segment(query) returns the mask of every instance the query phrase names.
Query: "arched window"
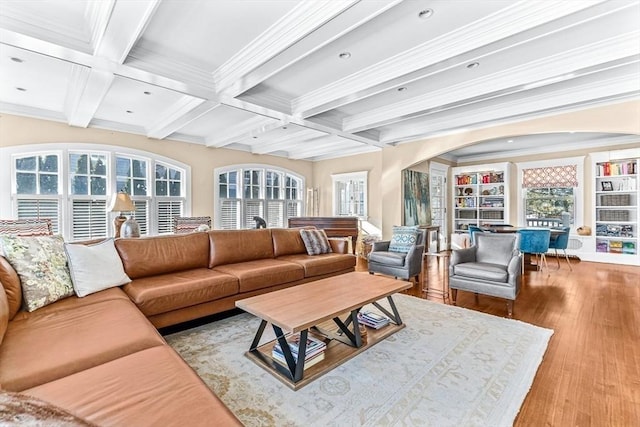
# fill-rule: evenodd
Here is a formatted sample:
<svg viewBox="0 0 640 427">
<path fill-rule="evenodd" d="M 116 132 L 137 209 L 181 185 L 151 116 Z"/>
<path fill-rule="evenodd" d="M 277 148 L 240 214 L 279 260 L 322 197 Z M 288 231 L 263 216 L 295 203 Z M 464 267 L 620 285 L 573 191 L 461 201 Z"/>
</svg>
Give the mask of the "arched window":
<svg viewBox="0 0 640 427">
<path fill-rule="evenodd" d="M 286 227 L 288 217 L 303 216 L 303 198 L 304 178 L 288 170 L 262 165 L 235 165 L 215 170 L 215 227 L 225 229 L 255 228 L 254 215 L 263 218 L 267 223 L 268 227 Z"/>
<path fill-rule="evenodd" d="M 39 145 L 2 148 L 4 158 L 9 159 L 10 164 L 2 164 L 2 177 L 11 183 L 10 191 L 3 191 L 0 200 L 0 212 L 9 212 L 9 216 L 20 218 L 52 218 L 54 232 L 62 234 L 68 242 L 106 237 L 114 234 L 113 219 L 116 214 L 107 212 L 109 200 L 115 192 L 124 191 L 130 195 L 137 210 L 132 213 L 139 224 L 142 235 L 170 233 L 174 216 L 182 216 L 190 214 L 189 197 L 190 168 L 186 165 L 152 153 L 120 147 L 91 144 L 45 144 Z"/>
</svg>

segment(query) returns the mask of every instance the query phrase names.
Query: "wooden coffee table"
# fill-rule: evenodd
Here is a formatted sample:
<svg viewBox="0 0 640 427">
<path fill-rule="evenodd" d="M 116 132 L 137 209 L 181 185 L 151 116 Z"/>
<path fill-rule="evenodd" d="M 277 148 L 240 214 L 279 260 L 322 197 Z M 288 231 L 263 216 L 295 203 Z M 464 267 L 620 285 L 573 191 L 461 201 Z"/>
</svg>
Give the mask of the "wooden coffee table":
<svg viewBox="0 0 640 427">
<path fill-rule="evenodd" d="M 271 373 L 291 388 L 296 390 L 391 335 L 404 327 L 392 297 L 395 293 L 412 287 L 412 283 L 396 280 L 382 276 L 375 276 L 362 272 L 352 272 L 237 301 L 236 306 L 262 319 L 262 321 L 246 356 Z M 367 328 L 366 342 L 361 338 L 357 314 L 361 308 L 371 303 L 391 319 L 391 323 L 380 329 Z M 327 344 L 323 361 L 304 369 L 304 358 L 308 334 L 320 339 Z M 300 333 L 300 346 L 297 359 L 291 353 L 285 337 L 285 333 Z M 288 366 L 275 362 L 271 356 L 273 347 L 277 341 L 283 351 Z M 277 339 L 264 344 L 259 344 L 268 322 L 272 324 Z M 382 306 L 379 301 L 386 298 L 389 308 Z"/>
</svg>

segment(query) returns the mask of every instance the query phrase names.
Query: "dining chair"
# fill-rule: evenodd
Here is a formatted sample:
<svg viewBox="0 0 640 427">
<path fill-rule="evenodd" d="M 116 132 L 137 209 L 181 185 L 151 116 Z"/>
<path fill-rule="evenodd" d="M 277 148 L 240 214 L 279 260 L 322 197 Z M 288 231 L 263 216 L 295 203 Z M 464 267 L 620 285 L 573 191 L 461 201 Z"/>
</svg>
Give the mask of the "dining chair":
<svg viewBox="0 0 640 427">
<path fill-rule="evenodd" d="M 477 233 L 482 233 L 484 232 L 480 227 L 472 225 L 469 225 L 468 228 L 470 239 L 471 246 L 474 246 L 475 244 L 474 234 Z"/>
<path fill-rule="evenodd" d="M 560 264 L 558 253 L 558 249 L 562 250 L 567 263 L 569 267 L 570 271 L 572 271 L 572 267 L 566 251 L 568 244 L 569 239 L 570 227 L 562 227 L 562 233 L 558 233 L 551 237 L 549 247 L 549 249 L 554 249 L 558 267 L 559 270 Z"/>
<path fill-rule="evenodd" d="M 521 229 L 516 232 L 521 235 L 520 242 L 520 252 L 523 254 L 536 254 L 536 263 L 537 269 L 542 270 L 544 265 L 548 270 L 548 267 L 545 255 L 549 248 L 551 231 L 548 229 Z M 524 263 L 522 263 L 522 273 L 524 273 Z M 538 257 L 540 257 L 540 261 L 538 261 Z"/>
</svg>

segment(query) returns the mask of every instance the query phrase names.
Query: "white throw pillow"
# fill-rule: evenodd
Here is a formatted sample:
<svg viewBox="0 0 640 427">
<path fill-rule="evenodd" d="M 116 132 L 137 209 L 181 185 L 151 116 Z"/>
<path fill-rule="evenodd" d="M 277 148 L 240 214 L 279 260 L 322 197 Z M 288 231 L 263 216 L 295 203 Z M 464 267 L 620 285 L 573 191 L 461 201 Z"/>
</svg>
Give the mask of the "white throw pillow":
<svg viewBox="0 0 640 427">
<path fill-rule="evenodd" d="M 67 256 L 69 268 L 74 289 L 78 297 L 83 297 L 102 290 L 122 285 L 131 282 L 131 280 L 124 271 L 123 265 L 115 247 L 113 239 L 109 239 L 94 245 L 70 244 L 66 243 L 65 248 Z"/>
</svg>

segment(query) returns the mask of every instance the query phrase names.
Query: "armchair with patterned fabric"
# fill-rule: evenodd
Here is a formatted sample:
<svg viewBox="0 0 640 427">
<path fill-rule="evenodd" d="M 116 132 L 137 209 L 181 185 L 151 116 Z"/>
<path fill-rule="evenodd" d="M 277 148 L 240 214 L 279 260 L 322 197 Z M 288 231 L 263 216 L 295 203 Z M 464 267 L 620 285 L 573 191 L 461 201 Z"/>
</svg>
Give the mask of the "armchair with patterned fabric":
<svg viewBox="0 0 640 427">
<path fill-rule="evenodd" d="M 409 280 L 413 277 L 417 282 L 422 269 L 422 263 L 425 246 L 426 236 L 426 230 L 415 227 L 394 227 L 394 235 L 390 241 L 382 241 L 374 242 L 372 249 L 368 256 L 368 269 L 370 274 L 378 273 L 404 279 Z"/>
</svg>

